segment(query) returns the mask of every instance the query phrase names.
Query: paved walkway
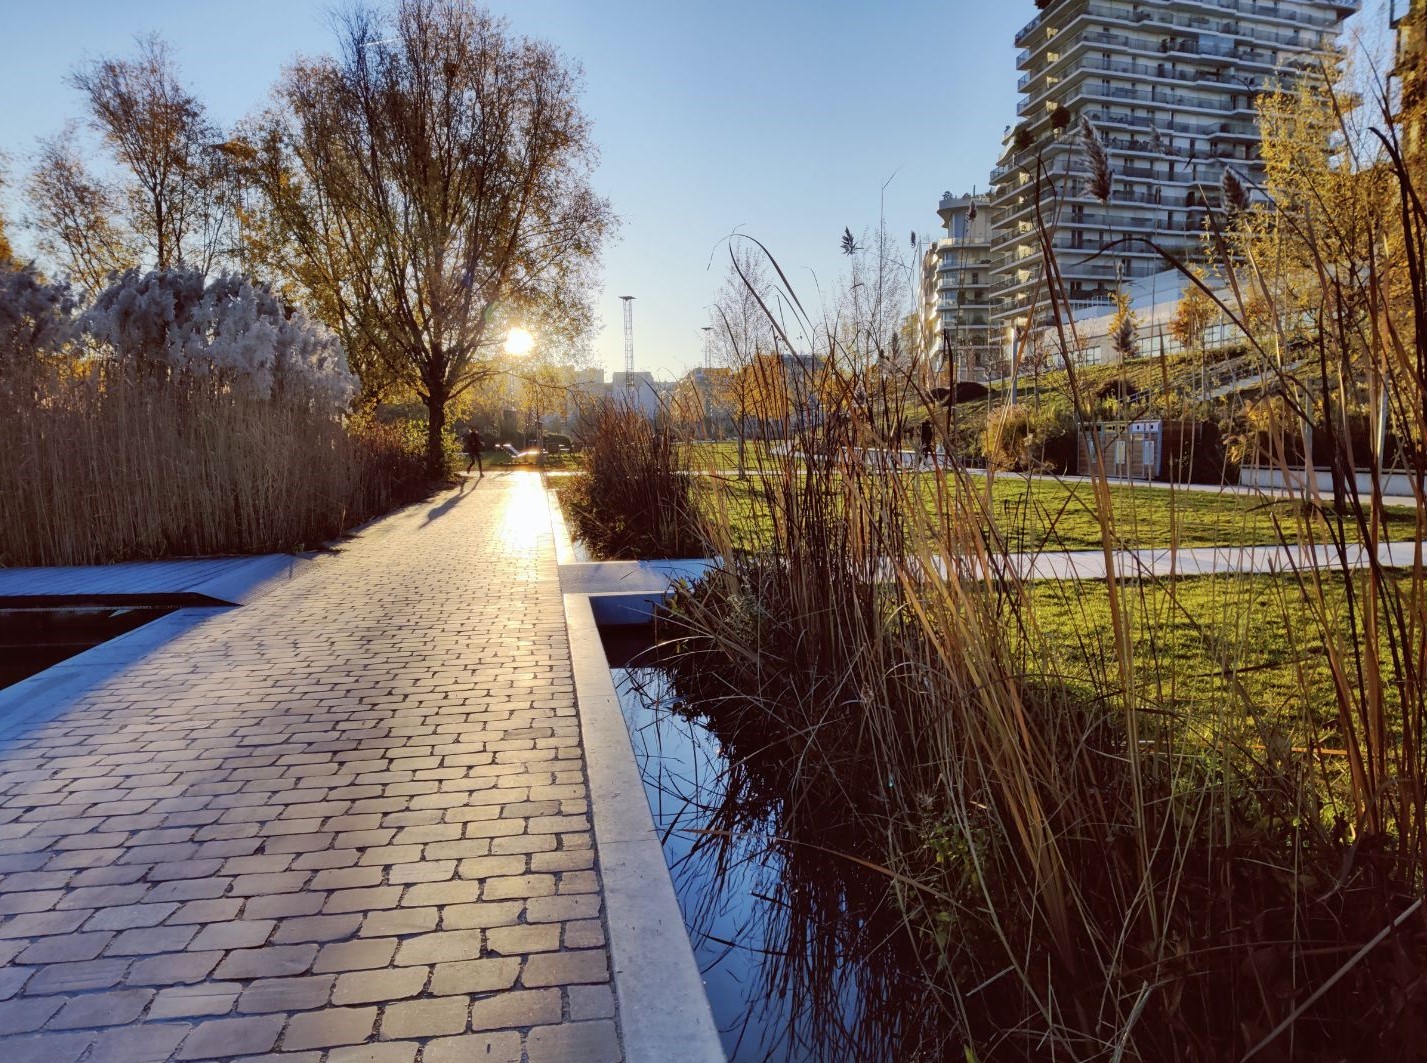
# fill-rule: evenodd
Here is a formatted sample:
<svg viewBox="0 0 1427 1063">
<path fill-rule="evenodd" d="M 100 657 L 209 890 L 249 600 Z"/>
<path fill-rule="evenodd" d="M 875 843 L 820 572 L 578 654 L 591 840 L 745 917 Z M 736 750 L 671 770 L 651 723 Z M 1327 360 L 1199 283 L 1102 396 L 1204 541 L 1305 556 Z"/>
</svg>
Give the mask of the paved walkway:
<svg viewBox="0 0 1427 1063">
<path fill-rule="evenodd" d="M 252 604 L 215 615 L 131 669 L 87 692 L 66 714 L 13 740 L 0 757 L 0 1055 L 6 1063 L 277 1059 L 307 1063 L 481 1063 L 617 1060 L 619 1050 L 564 620 L 543 488 L 533 473 L 499 473 L 387 519 Z"/>
</svg>

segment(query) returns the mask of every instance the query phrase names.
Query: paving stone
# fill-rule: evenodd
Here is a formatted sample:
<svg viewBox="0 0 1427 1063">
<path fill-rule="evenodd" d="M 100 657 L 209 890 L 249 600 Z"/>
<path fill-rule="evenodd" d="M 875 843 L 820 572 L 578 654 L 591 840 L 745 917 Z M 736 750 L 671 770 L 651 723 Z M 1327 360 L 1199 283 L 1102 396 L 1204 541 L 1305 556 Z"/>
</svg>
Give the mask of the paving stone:
<svg viewBox="0 0 1427 1063">
<path fill-rule="evenodd" d="M 478 959 L 437 964 L 433 972 L 431 992 L 439 996 L 454 994 L 482 994 L 512 989 L 520 970 L 521 962 L 518 957 Z"/>
<path fill-rule="evenodd" d="M 429 972 L 426 967 L 404 967 L 392 969 L 363 971 L 347 973 L 338 977 L 332 997 L 332 1004 L 345 1005 L 392 1001 L 413 997 L 421 993 L 426 983 Z"/>
<path fill-rule="evenodd" d="M 49 1022 L 50 1029 L 75 1029 L 128 1024 L 136 1020 L 155 995 L 152 989 L 133 988 L 94 993 L 71 998 Z"/>
<path fill-rule="evenodd" d="M 465 996 L 427 998 L 410 1002 L 391 1004 L 384 1009 L 381 1026 L 382 1039 L 426 1038 L 463 1032 L 467 1029 L 467 1013 L 470 999 Z"/>
<path fill-rule="evenodd" d="M 14 967 L 0 968 L 0 1000 L 7 1000 L 19 993 L 35 973 L 36 968 Z"/>
<path fill-rule="evenodd" d="M 118 984 L 131 962 L 128 958 L 99 958 L 86 961 L 50 964 L 39 968 L 27 985 L 26 990 L 31 996 L 58 993 L 70 993 L 107 988 Z"/>
<path fill-rule="evenodd" d="M 313 1048 L 360 1044 L 371 1037 L 379 1010 L 374 1007 L 356 1008 L 328 1008 L 292 1016 L 283 1038 L 284 1052 Z"/>
<path fill-rule="evenodd" d="M 152 1020 L 229 1014 L 243 987 L 240 983 L 228 982 L 203 982 L 195 984 L 172 987 L 161 990 L 150 1008 L 147 1018 Z"/>
<path fill-rule="evenodd" d="M 196 926 L 172 926 L 135 929 L 122 932 L 107 946 L 106 954 L 113 956 L 156 954 L 185 949 L 198 933 L 200 928 Z"/>
<path fill-rule="evenodd" d="M 442 925 L 444 929 L 470 929 L 514 925 L 518 923 L 526 908 L 525 903 L 520 901 L 452 905 L 442 909 Z"/>
<path fill-rule="evenodd" d="M 402 886 L 386 886 L 360 889 L 339 890 L 329 894 L 323 910 L 328 914 L 335 914 L 376 910 L 393 908 L 397 906 L 402 892 Z"/>
<path fill-rule="evenodd" d="M 314 973 L 321 973 L 380 968 L 390 964 L 398 945 L 397 939 L 366 939 L 323 946 L 313 967 Z"/>
<path fill-rule="evenodd" d="M 103 930 L 119 931 L 154 926 L 162 922 L 175 912 L 179 906 L 173 902 L 156 904 L 152 903 L 132 904 L 106 908 L 95 912 L 92 918 L 85 923 L 84 929 L 88 931 Z"/>
<path fill-rule="evenodd" d="M 476 1030 L 488 1030 L 517 1027 L 525 1027 L 560 1022 L 562 1007 L 560 991 L 556 989 L 540 989 L 500 993 L 474 1002 L 471 1009 L 471 1029 Z"/>
<path fill-rule="evenodd" d="M 198 982 L 209 975 L 224 955 L 219 952 L 200 953 L 196 952 L 155 956 L 141 959 L 133 964 L 125 981 L 132 985 L 166 985 Z"/>
<path fill-rule="evenodd" d="M 268 940 L 277 924 L 270 920 L 241 920 L 229 922 L 211 924 L 203 927 L 192 940 L 191 947 L 196 950 L 223 950 L 255 948 L 262 945 Z"/>
<path fill-rule="evenodd" d="M 268 919 L 287 918 L 313 915 L 320 911 L 326 899 L 325 893 L 305 891 L 301 893 L 282 894 L 271 896 L 254 897 L 248 900 L 243 910 L 246 917 L 250 919 Z"/>
<path fill-rule="evenodd" d="M 482 930 L 461 930 L 440 932 L 422 935 L 404 940 L 396 953 L 395 962 L 398 966 L 417 964 L 427 964 L 476 958 L 480 956 L 482 948 Z"/>
<path fill-rule="evenodd" d="M 87 911 L 50 911 L 35 913 L 22 913 L 0 922 L 0 939 L 29 938 L 70 933 L 78 929 L 94 913 Z"/>
<path fill-rule="evenodd" d="M 199 899 L 208 899 L 221 897 L 227 890 L 231 880 L 225 878 L 206 877 L 190 880 L 164 882 L 154 887 L 147 897 L 149 902 L 166 901 L 176 901 L 181 902 Z"/>
<path fill-rule="evenodd" d="M 528 874 L 503 877 L 488 878 L 482 881 L 481 899 L 488 901 L 516 898 L 531 898 L 547 896 L 555 893 L 555 880 L 553 875 Z"/>
<path fill-rule="evenodd" d="M 0 896 L 0 915 L 8 915 L 48 911 L 56 907 L 57 903 L 68 896 L 68 892 L 61 889 L 16 893 Z"/>
<path fill-rule="evenodd" d="M 94 1041 L 97 1035 L 92 1032 L 77 1033 L 56 1033 L 6 1038 L 3 1047 L 6 1063 L 75 1063 Z"/>
<path fill-rule="evenodd" d="M 532 955 L 525 963 L 521 976 L 521 983 L 527 987 L 549 986 L 608 981 L 608 967 L 604 950 L 586 950 L 575 952 L 568 952 Z"/>
<path fill-rule="evenodd" d="M 275 943 L 299 942 L 327 942 L 344 940 L 356 934 L 363 924 L 363 917 L 360 912 L 341 915 L 300 917 L 283 920 L 273 938 Z"/>
<path fill-rule="evenodd" d="M 20 963 L 36 965 L 88 960 L 99 956 L 116 936 L 113 932 L 93 932 L 43 937 L 27 947 L 17 958 Z"/>
<path fill-rule="evenodd" d="M 360 934 L 365 937 L 402 936 L 433 931 L 437 928 L 440 918 L 440 909 L 432 907 L 414 909 L 404 908 L 367 913 L 361 925 Z"/>
<path fill-rule="evenodd" d="M 276 946 L 233 951 L 227 954 L 214 973 L 219 979 L 247 979 L 291 976 L 305 973 L 312 964 L 317 954 L 317 946 L 312 944 Z"/>
<path fill-rule="evenodd" d="M 525 904 L 526 916 L 529 922 L 558 922 L 598 918 L 601 913 L 601 905 L 598 895 L 574 895 L 561 897 L 533 897 Z"/>
<path fill-rule="evenodd" d="M 569 1017 L 573 1020 L 613 1019 L 617 1010 L 612 990 L 609 985 L 571 985 L 565 991 L 568 1004 Z"/>
<path fill-rule="evenodd" d="M 603 925 L 599 920 L 580 920 L 564 924 L 563 943 L 567 949 L 585 949 L 602 947 L 607 943 Z"/>
<path fill-rule="evenodd" d="M 94 1047 L 84 1063 L 163 1063 L 170 1058 L 174 1050 L 191 1031 L 190 1024 L 170 1023 L 144 1024 L 106 1029 L 98 1032 Z"/>
<path fill-rule="evenodd" d="M 313 889 L 326 890 L 341 890 L 380 886 L 383 878 L 382 869 L 375 867 L 344 867 L 318 871 L 313 878 L 311 884 Z"/>
<path fill-rule="evenodd" d="M 53 997 L 24 997 L 0 1003 L 0 1037 L 39 1030 L 65 1003 L 65 998 Z"/>
<path fill-rule="evenodd" d="M 518 1032 L 496 1032 L 438 1039 L 428 1043 L 423 1054 L 423 1063 L 471 1063 L 478 1060 L 482 1063 L 523 1063 L 521 1036 Z"/>
<path fill-rule="evenodd" d="M 325 1006 L 331 997 L 336 976 L 328 975 L 306 977 L 262 979 L 250 983 L 238 1000 L 237 1011 L 244 1013 L 260 1013 L 284 1011 L 300 1011 Z"/>
<path fill-rule="evenodd" d="M 557 950 L 560 946 L 561 926 L 557 924 L 534 924 L 509 927 L 492 928 L 486 932 L 486 941 L 488 950 L 499 955 L 513 955 Z"/>
<path fill-rule="evenodd" d="M 171 925 L 201 924 L 215 922 L 226 922 L 236 918 L 243 905 L 242 899 L 234 898 L 214 899 L 190 901 L 180 906 L 168 917 L 167 922 Z"/>
<path fill-rule="evenodd" d="M 279 1016 L 253 1016 L 207 1020 L 195 1026 L 181 1045 L 174 1059 L 187 1061 L 192 1060 L 227 1059 L 267 1052 L 273 1048 L 283 1027 L 284 1019 Z"/>
<path fill-rule="evenodd" d="M 574 1022 L 556 1026 L 544 1026 L 531 1030 L 527 1037 L 526 1046 L 529 1063 L 620 1063 L 622 1056 L 615 1024 L 610 1021 Z"/>
<path fill-rule="evenodd" d="M 327 1056 L 327 1063 L 413 1063 L 420 1045 L 409 1042 L 388 1042 L 338 1048 L 333 1049 Z M 472 1057 L 467 1063 L 488 1063 L 482 1058 Z"/>
</svg>

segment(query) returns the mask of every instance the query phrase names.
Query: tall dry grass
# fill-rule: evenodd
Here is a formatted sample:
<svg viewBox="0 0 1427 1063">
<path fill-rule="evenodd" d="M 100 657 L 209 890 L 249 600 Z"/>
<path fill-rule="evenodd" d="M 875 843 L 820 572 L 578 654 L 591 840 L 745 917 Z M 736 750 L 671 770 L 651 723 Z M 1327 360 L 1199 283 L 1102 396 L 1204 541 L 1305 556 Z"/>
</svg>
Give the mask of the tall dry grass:
<svg viewBox="0 0 1427 1063">
<path fill-rule="evenodd" d="M 1233 583 L 1211 609 L 1182 577 L 1148 578 L 1120 553 L 1104 461 L 1091 471 L 1108 578 L 1040 589 L 1022 580 L 991 502 L 992 482 L 944 460 L 931 476 L 934 503 L 923 505 L 926 477 L 908 476 L 890 456 L 895 427 L 868 402 L 827 406 L 821 418 L 771 418 L 757 489 L 772 520 L 766 542 L 751 552 L 736 549 L 731 507 L 716 513 L 708 532 L 723 566 L 673 603 L 681 653 L 673 665 L 692 706 L 759 751 L 738 761 L 743 772 L 778 754 L 763 770 L 790 844 L 833 845 L 825 824 L 876 842 L 883 870 L 920 950 L 941 1022 L 894 1031 L 907 1058 L 1151 1060 L 1419 1058 L 1426 991 L 1427 921 L 1423 921 L 1427 591 L 1420 545 L 1407 571 L 1354 563 L 1358 541 L 1373 550 L 1385 537 L 1382 454 L 1355 454 L 1344 411 L 1363 402 L 1386 414 L 1410 461 L 1417 542 L 1427 537 L 1427 227 L 1418 165 L 1404 159 L 1389 133 L 1374 173 L 1385 197 L 1366 240 L 1333 224 L 1334 202 L 1318 203 L 1311 224 L 1285 217 L 1283 233 L 1306 251 L 1295 264 L 1243 260 L 1222 232 L 1213 241 L 1245 285 L 1218 301 L 1258 342 L 1288 411 L 1270 448 L 1286 477 L 1292 438 L 1326 424 L 1305 448 L 1330 471 L 1331 491 L 1305 485 L 1297 515 L 1279 525 L 1283 544 L 1326 548 L 1326 563 L 1293 566 L 1265 591 Z M 1277 320 L 1300 319 L 1300 308 L 1273 304 L 1302 281 L 1303 260 L 1318 291 L 1308 371 L 1282 357 L 1283 333 L 1249 329 L 1249 304 L 1267 302 Z M 832 331 L 803 322 L 802 333 L 827 336 L 821 369 L 808 367 L 807 393 L 867 396 L 886 384 L 887 373 L 859 368 Z M 1255 688 L 1244 663 L 1271 629 L 1285 640 L 1288 690 Z M 1211 694 L 1176 651 L 1171 631 L 1188 631 L 1218 663 Z M 1047 287 L 1067 352 L 1076 346 L 1052 262 Z M 1055 593 L 1081 623 L 1051 628 L 1037 603 Z M 1091 414 L 1069 358 L 1064 364 L 1082 416 Z M 1372 487 L 1360 490 L 1351 471 L 1366 464 Z M 1055 219 L 1041 221 L 1048 253 Z"/>
<path fill-rule="evenodd" d="M 36 367 L 33 371 L 12 373 L 0 389 L 0 564 L 15 566 L 95 564 L 162 557 L 252 553 L 314 548 L 375 515 L 421 496 L 429 486 L 419 458 L 396 427 L 362 422 L 347 424 L 330 413 L 233 392 L 212 381 L 153 378 L 115 367 L 74 370 Z"/>
<path fill-rule="evenodd" d="M 704 552 L 694 485 L 685 459 L 666 416 L 651 420 L 636 409 L 612 400 L 601 400 L 581 412 L 584 465 L 562 491 L 562 499 L 578 535 L 600 557 L 610 559 L 636 559 L 648 557 L 701 557 Z"/>
</svg>

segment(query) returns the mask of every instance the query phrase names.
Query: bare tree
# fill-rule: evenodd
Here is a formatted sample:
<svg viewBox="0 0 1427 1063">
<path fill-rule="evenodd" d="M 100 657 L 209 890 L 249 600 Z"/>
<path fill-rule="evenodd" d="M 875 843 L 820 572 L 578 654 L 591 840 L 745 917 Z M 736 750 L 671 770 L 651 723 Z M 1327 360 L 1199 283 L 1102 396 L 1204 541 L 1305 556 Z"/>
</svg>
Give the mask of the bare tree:
<svg viewBox="0 0 1427 1063">
<path fill-rule="evenodd" d="M 756 375 L 753 370 L 761 356 L 773 354 L 776 346 L 773 317 L 774 287 L 768 273 L 765 253 L 749 243 L 731 240 L 729 246 L 729 261 L 724 281 L 711 307 L 711 344 L 714 360 L 729 369 L 728 386 L 721 393 L 734 407 L 728 411 L 736 432 L 738 447 L 738 471 L 740 478 L 746 476 L 746 444 L 748 420 L 755 405 Z"/>
<path fill-rule="evenodd" d="M 428 456 L 434 470 L 443 465 L 442 436 L 448 403 L 478 380 L 509 323 L 540 317 L 542 328 L 576 328 L 586 318 L 591 265 L 614 221 L 610 207 L 589 186 L 596 152 L 577 98 L 579 75 L 550 45 L 514 36 L 505 22 L 462 0 L 399 0 L 391 14 L 361 8 L 343 18 L 339 57 L 296 65 L 277 90 L 282 110 L 268 118 L 259 175 L 289 247 L 309 262 L 312 281 L 329 286 L 325 299 L 369 338 L 415 388 L 428 411 Z"/>
<path fill-rule="evenodd" d="M 72 124 L 59 135 L 42 141 L 26 190 L 31 211 L 30 224 L 37 230 L 39 249 L 62 268 L 70 283 L 92 295 L 104 287 L 112 275 L 137 264 L 137 255 L 116 221 L 119 211 L 118 192 L 88 171 L 76 143 Z"/>
<path fill-rule="evenodd" d="M 102 58 L 72 74 L 70 81 L 87 99 L 91 124 L 129 176 L 123 191 L 128 222 L 160 270 L 183 266 L 205 272 L 212 270 L 222 245 L 226 220 L 215 196 L 222 160 L 212 149 L 221 137 L 199 100 L 181 84 L 169 46 L 157 35 L 141 39 L 134 59 Z"/>
</svg>

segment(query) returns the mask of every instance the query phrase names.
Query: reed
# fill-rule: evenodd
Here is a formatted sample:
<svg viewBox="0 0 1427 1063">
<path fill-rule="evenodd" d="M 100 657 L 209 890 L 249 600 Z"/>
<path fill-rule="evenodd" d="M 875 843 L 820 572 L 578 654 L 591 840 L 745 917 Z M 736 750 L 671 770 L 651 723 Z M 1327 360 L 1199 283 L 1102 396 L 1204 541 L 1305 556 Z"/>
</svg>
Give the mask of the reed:
<svg viewBox="0 0 1427 1063">
<path fill-rule="evenodd" d="M 215 381 L 150 378 L 113 366 L 80 370 L 67 366 L 11 375 L 0 389 L 0 455 L 0 494 L 5 515 L 0 524 L 0 565 L 75 565 L 167 557 L 252 553 L 315 548 L 377 514 L 421 496 L 429 487 L 417 453 L 410 451 L 397 427 L 341 419 L 301 404 L 262 399 L 228 390 Z"/>
<path fill-rule="evenodd" d="M 1274 375 L 1281 413 L 1262 433 L 1267 455 L 1288 478 L 1297 450 L 1327 469 L 1331 487 L 1304 486 L 1299 506 L 1275 517 L 1280 543 L 1325 547 L 1327 563 L 1233 584 L 1212 603 L 1181 575 L 1152 580 L 1122 560 L 1109 476 L 1098 462 L 1090 486 L 1109 579 L 1035 589 L 1019 581 L 987 482 L 942 457 L 932 473 L 911 475 L 892 457 L 898 406 L 927 404 L 913 372 L 900 379 L 844 346 L 844 330 L 802 322 L 801 334 L 823 336 L 819 363 L 787 362 L 809 393 L 857 397 L 819 418 L 766 417 L 761 473 L 752 487 L 768 517 L 755 544 L 736 536 L 731 502 L 714 502 L 707 534 L 723 565 L 674 599 L 675 671 L 692 711 L 719 717 L 742 771 L 774 754 L 779 768 L 762 770 L 791 841 L 827 838 L 826 822 L 871 840 L 948 1019 L 938 1042 L 904 1041 L 930 1058 L 1148 1060 L 1415 1058 L 1427 926 L 1420 906 L 1424 886 L 1427 587 L 1420 547 L 1409 571 L 1351 564 L 1357 543 L 1373 549 L 1387 537 L 1383 449 L 1357 454 L 1349 420 L 1364 408 L 1404 443 L 1416 508 L 1402 533 L 1427 539 L 1427 224 L 1416 167 L 1386 134 L 1380 159 L 1361 169 L 1381 200 L 1354 229 L 1331 199 L 1265 218 L 1235 199 L 1236 225 L 1271 225 L 1275 240 L 1237 248 L 1225 220 L 1210 240 L 1244 285 L 1218 302 L 1246 330 Z M 1247 683 L 1241 670 L 1270 633 L 1286 647 L 1274 688 Z M 1077 410 L 1091 414 L 1073 362 L 1075 321 L 1058 314 L 1059 347 Z M 1060 621 L 1049 626 L 1035 603 L 1057 595 Z M 1299 357 L 1285 359 L 1287 321 L 1297 322 Z M 1291 297 L 1307 280 L 1315 292 L 1309 315 Z M 1263 256 L 1264 243 L 1299 249 L 1293 259 Z M 1203 656 L 1176 655 L 1182 638 L 1199 639 Z M 1064 307 L 1051 266 L 1048 304 Z M 1170 495 L 1169 546 L 1176 549 L 1174 494 Z M 1371 489 L 1359 488 L 1351 470 L 1366 466 Z M 776 319 L 772 326 L 786 352 L 794 348 Z M 1041 219 L 1048 249 L 1055 222 Z"/>
<path fill-rule="evenodd" d="M 581 412 L 584 465 L 561 494 L 578 536 L 601 558 L 635 559 L 647 557 L 701 557 L 704 553 L 693 483 L 688 473 L 687 460 L 666 418 L 650 420 L 637 410 L 606 399 Z"/>
</svg>

